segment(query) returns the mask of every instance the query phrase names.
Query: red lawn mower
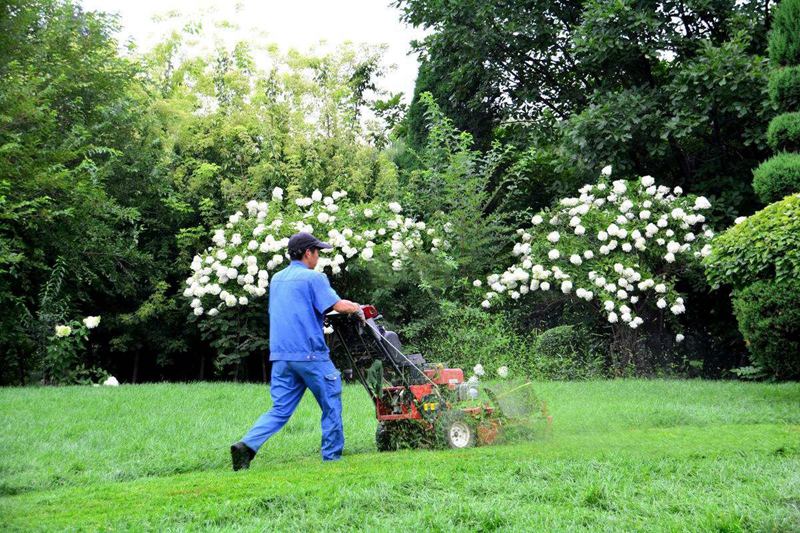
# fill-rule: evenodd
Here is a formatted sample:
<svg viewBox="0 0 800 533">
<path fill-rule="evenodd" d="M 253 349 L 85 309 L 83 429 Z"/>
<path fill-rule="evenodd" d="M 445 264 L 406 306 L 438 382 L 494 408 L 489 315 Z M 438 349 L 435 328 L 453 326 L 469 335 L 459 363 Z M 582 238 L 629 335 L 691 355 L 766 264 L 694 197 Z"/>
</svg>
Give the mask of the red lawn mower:
<svg viewBox="0 0 800 533">
<path fill-rule="evenodd" d="M 474 378 L 465 382 L 463 369 L 447 368 L 440 364 L 428 364 L 421 354 L 405 354 L 397 334 L 384 328 L 379 321 L 383 318 L 374 306 L 365 304 L 362 308 L 365 321 L 354 315 L 331 313 L 326 316 L 326 323 L 335 330 L 329 337 L 332 361 L 348 380 L 359 380 L 374 402 L 378 424 L 376 432 L 376 446 L 380 452 L 405 447 L 438 447 L 465 448 L 494 442 L 505 425 L 515 416 L 528 416 L 533 412 L 549 425 L 552 419 L 547 413 L 546 404 L 533 397 L 529 383 L 500 392 L 480 385 Z M 524 401 L 520 402 L 520 391 L 529 393 Z"/>
</svg>

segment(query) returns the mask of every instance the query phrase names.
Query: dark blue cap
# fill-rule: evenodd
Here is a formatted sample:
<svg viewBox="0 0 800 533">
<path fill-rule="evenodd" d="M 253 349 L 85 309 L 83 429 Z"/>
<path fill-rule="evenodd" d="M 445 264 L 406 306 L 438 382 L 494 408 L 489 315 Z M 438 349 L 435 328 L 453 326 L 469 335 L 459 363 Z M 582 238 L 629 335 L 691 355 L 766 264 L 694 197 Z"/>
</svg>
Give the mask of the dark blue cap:
<svg viewBox="0 0 800 533">
<path fill-rule="evenodd" d="M 300 232 L 291 236 L 288 243 L 288 249 L 290 253 L 294 251 L 303 252 L 308 249 L 314 248 L 325 249 L 329 249 L 334 248 L 329 244 L 321 241 L 308 232 Z"/>
</svg>

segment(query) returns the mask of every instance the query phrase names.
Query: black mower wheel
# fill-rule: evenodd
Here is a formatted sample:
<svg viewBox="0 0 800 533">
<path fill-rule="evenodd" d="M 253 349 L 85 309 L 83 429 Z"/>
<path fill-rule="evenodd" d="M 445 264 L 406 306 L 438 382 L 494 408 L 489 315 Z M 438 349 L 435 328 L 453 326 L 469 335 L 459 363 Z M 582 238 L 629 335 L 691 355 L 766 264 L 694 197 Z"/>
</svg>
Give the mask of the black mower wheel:
<svg viewBox="0 0 800 533">
<path fill-rule="evenodd" d="M 474 423 L 467 417 L 463 411 L 457 410 L 450 410 L 442 413 L 437 420 L 435 426 L 438 438 L 440 442 L 444 447 L 456 449 L 462 449 L 476 446 L 476 428 Z"/>
<path fill-rule="evenodd" d="M 390 428 L 388 425 L 381 422 L 379 422 L 376 431 L 376 438 L 375 436 L 377 450 L 381 452 L 386 451 L 392 450 L 392 438 Z"/>
</svg>

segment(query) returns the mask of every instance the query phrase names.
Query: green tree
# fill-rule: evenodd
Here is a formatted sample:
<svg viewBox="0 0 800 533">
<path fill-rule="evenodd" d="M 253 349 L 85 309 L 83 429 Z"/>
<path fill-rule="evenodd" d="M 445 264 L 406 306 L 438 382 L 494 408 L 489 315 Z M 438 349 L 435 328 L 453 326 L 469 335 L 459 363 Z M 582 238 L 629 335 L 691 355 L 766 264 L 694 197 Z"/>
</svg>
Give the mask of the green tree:
<svg viewBox="0 0 800 533">
<path fill-rule="evenodd" d="M 716 216 L 731 220 L 741 211 L 751 211 L 757 206 L 749 184 L 750 168 L 765 155 L 764 128 L 772 116 L 772 106 L 765 98 L 766 65 L 759 55 L 764 54 L 771 7 L 761 2 L 650 1 L 646 2 L 600 0 L 556 2 L 517 0 L 510 2 L 470 0 L 454 3 L 425 0 L 396 0 L 404 21 L 430 30 L 430 34 L 416 45 L 423 59 L 417 86 L 429 91 L 458 128 L 474 133 L 477 147 L 487 149 L 498 130 L 513 128 L 522 144 L 535 142 L 539 151 L 547 147 L 544 139 L 561 146 L 555 180 L 563 180 L 559 171 L 578 169 L 585 179 L 592 179 L 604 164 L 637 175 L 658 174 L 667 183 L 710 197 L 717 209 Z M 416 98 L 409 113 L 409 139 L 417 139 L 420 124 L 414 115 Z"/>
<path fill-rule="evenodd" d="M 31 353 L 43 355 L 46 341 L 38 332 L 43 325 L 41 317 L 51 315 L 56 301 L 41 299 L 38 289 L 51 279 L 51 270 L 59 257 L 65 269 L 61 293 L 66 314 L 104 314 L 134 297 L 151 272 L 152 258 L 136 244 L 141 231 L 141 211 L 120 201 L 107 183 L 122 184 L 137 177 L 135 171 L 119 172 L 134 158 L 122 154 L 141 141 L 138 117 L 142 111 L 129 93 L 136 84 L 137 65 L 118 56 L 117 43 L 111 36 L 117 27 L 113 17 L 85 11 L 68 1 L 5 2 L 4 3 L 0 26 L 3 41 L 0 60 L 0 171 L 10 185 L 5 190 L 3 236 L 16 248 L 1 275 L 2 300 L 15 304 L 4 308 L 4 322 L 17 321 L 20 325 L 4 330 L 0 342 L 3 364 L 19 369 L 15 382 L 39 376 L 41 360 L 22 361 Z"/>
</svg>

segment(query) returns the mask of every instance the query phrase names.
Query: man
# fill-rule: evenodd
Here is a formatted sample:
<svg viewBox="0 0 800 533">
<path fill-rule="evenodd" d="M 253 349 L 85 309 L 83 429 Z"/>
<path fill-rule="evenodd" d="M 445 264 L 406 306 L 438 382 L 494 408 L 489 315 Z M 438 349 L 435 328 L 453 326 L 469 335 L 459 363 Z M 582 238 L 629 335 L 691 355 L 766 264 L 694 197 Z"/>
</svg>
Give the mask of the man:
<svg viewBox="0 0 800 533">
<path fill-rule="evenodd" d="M 242 440 L 231 446 L 233 470 L 246 469 L 264 442 L 283 427 L 296 409 L 307 388 L 311 390 L 322 411 L 322 432 L 321 453 L 324 461 L 338 460 L 341 456 L 344 440 L 341 412 L 341 395 L 342 387 L 340 373 L 331 362 L 323 331 L 324 314 L 332 309 L 340 313 L 361 313 L 360 305 L 341 299 L 331 287 L 325 274 L 315 271 L 321 249 L 331 249 L 331 245 L 320 241 L 308 233 L 302 232 L 291 236 L 288 245 L 291 264 L 272 278 L 269 292 L 271 387 L 272 408 L 260 417 Z"/>
</svg>

